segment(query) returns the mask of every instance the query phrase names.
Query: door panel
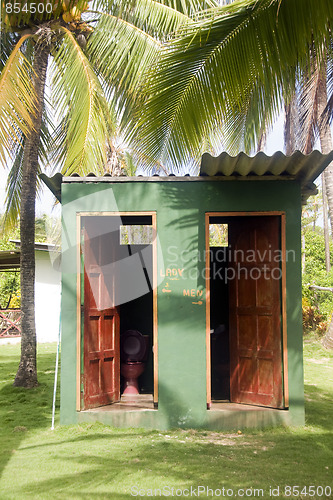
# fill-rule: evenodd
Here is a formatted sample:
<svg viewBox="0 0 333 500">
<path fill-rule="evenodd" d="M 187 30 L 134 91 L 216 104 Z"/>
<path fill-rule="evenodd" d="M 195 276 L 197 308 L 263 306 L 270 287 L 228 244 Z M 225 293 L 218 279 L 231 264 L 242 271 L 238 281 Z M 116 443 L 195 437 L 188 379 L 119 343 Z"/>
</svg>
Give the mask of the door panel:
<svg viewBox="0 0 333 500">
<path fill-rule="evenodd" d="M 84 235 L 84 408 L 91 408 L 115 402 L 120 399 L 120 327 L 119 316 L 117 308 L 112 306 L 113 302 L 112 291 L 115 283 L 111 283 L 112 277 L 103 275 L 103 263 L 105 266 L 105 252 L 108 247 L 112 253 L 112 243 L 109 232 L 103 235 L 103 231 L 96 231 L 96 222 L 87 218 L 85 222 Z"/>
<path fill-rule="evenodd" d="M 278 216 L 236 217 L 229 225 L 229 242 L 232 252 L 233 260 L 229 264 L 234 270 L 235 278 L 229 281 L 229 313 L 230 351 L 231 401 L 279 408 L 283 406 L 281 346 L 281 323 L 280 288 L 279 269 L 280 263 L 275 261 L 280 249 L 279 245 L 280 221 Z"/>
</svg>

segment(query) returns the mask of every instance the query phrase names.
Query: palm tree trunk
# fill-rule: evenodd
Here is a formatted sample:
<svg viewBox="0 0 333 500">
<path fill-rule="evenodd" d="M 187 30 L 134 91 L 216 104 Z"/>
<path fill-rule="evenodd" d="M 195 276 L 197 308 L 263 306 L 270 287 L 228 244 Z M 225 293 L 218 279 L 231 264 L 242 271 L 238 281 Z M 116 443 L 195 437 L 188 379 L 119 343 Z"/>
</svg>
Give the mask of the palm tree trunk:
<svg viewBox="0 0 333 500">
<path fill-rule="evenodd" d="M 330 259 L 330 237 L 329 232 L 328 213 L 328 209 L 326 191 L 326 185 L 325 178 L 322 174 L 322 189 L 323 211 L 324 234 L 325 244 L 325 262 L 326 272 L 329 273 L 331 268 Z"/>
<path fill-rule="evenodd" d="M 319 135 L 322 153 L 325 154 L 329 153 L 333 148 L 331 130 L 328 122 L 319 118 L 320 121 L 319 126 Z M 325 64 L 321 69 L 320 81 L 318 86 L 320 87 L 318 93 L 318 116 L 322 118 L 327 102 L 327 96 L 326 77 L 327 69 Z M 330 220 L 332 226 L 333 220 L 333 165 L 332 163 L 325 169 L 324 176 L 325 180 L 328 205 L 328 209 Z"/>
<path fill-rule="evenodd" d="M 326 187 L 326 191 L 328 206 L 328 211 L 332 229 L 333 221 L 333 166 L 331 162 L 324 172 L 324 176 Z M 318 94 L 318 116 L 322 118 L 327 102 L 327 88 L 326 83 L 327 69 L 326 65 L 322 65 L 319 86 L 320 86 Z M 327 121 L 322 120 L 319 124 L 319 135 L 322 153 L 327 154 L 333 149 L 332 138 L 330 127 Z M 333 349 L 333 319 L 332 319 L 323 341 L 323 345 L 327 348 Z"/>
<path fill-rule="evenodd" d="M 296 100 L 294 96 L 290 103 L 285 105 L 285 115 L 284 136 L 284 140 L 287 157 L 291 155 L 295 152 L 297 146 L 296 143 L 296 138 L 297 122 L 298 116 L 296 108 Z"/>
<path fill-rule="evenodd" d="M 49 51 L 49 47 L 41 36 L 35 46 L 32 79 L 36 95 L 36 113 L 33 119 L 33 129 L 26 138 L 22 170 L 22 189 L 21 193 L 20 222 L 21 254 L 20 258 L 21 278 L 21 328 L 22 332 L 21 343 L 21 357 L 19 366 L 13 386 L 26 387 L 34 387 L 38 385 L 37 375 L 36 348 L 35 305 L 35 252 L 34 248 L 35 230 L 35 215 L 36 181 L 38 166 L 38 156 L 42 118 L 45 84 Z"/>
</svg>

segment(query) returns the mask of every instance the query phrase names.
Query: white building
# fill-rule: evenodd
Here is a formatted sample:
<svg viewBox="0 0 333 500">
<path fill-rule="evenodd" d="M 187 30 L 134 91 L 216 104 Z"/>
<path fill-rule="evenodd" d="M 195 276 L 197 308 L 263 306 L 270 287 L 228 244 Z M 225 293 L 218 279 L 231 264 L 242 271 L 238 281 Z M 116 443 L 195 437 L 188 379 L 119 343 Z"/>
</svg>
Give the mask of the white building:
<svg viewBox="0 0 333 500">
<path fill-rule="evenodd" d="M 35 303 L 36 325 L 37 342 L 53 342 L 57 341 L 59 332 L 60 314 L 61 283 L 60 260 L 60 253 L 59 248 L 55 245 L 44 243 L 35 243 Z M 19 251 L 11 252 L 11 268 L 19 269 Z M 0 273 L 5 267 L 1 265 L 1 261 L 5 262 L 8 258 L 9 252 L 0 252 Z M 20 241 L 13 241 L 19 250 L 20 245 Z M 0 339 L 1 342 L 6 342 L 5 338 Z"/>
</svg>

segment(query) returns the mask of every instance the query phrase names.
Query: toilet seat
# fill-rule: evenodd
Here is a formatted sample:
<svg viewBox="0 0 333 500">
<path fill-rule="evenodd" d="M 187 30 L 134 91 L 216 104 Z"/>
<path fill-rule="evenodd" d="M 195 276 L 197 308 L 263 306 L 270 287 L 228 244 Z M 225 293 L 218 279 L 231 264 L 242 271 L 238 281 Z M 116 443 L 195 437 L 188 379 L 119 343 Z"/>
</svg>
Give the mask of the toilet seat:
<svg viewBox="0 0 333 500">
<path fill-rule="evenodd" d="M 145 356 L 146 352 L 146 342 L 144 337 L 139 331 L 135 330 L 126 330 L 121 336 L 121 358 L 122 362 L 141 362 Z"/>
</svg>

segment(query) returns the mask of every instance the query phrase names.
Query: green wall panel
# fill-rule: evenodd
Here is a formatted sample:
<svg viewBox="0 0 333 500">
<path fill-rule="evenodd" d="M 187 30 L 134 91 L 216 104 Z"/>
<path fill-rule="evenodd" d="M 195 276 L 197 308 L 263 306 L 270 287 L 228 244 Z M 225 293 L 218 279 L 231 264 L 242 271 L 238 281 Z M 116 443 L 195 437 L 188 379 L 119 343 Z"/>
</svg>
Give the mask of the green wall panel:
<svg viewBox="0 0 333 500">
<path fill-rule="evenodd" d="M 206 408 L 206 301 L 204 275 L 205 225 L 205 211 L 286 211 L 286 248 L 296 252 L 287 262 L 287 308 L 289 383 L 290 407 L 286 421 L 299 425 L 304 422 L 301 304 L 300 216 L 301 212 L 299 185 L 295 182 L 281 181 L 254 182 L 246 181 L 184 181 L 170 180 L 152 182 L 139 181 L 92 184 L 75 183 L 62 185 L 63 225 L 63 260 L 61 422 L 65 423 L 76 422 L 79 416 L 75 410 L 76 336 L 76 213 L 86 211 L 156 211 L 159 250 L 157 262 L 158 282 L 158 349 L 159 405 L 153 419 L 154 425 L 161 428 L 174 427 L 222 427 L 218 422 L 218 412 L 210 413 Z"/>
</svg>

